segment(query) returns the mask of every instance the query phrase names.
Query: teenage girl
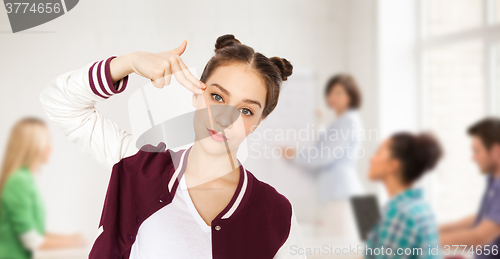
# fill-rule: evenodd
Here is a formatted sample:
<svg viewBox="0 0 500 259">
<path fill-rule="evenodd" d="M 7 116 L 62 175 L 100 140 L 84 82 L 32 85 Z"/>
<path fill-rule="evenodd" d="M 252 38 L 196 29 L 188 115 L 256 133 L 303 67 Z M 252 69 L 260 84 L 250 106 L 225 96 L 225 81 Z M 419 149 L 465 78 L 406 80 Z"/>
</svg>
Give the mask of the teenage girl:
<svg viewBox="0 0 500 259">
<path fill-rule="evenodd" d="M 95 242 L 89 257 L 96 258 L 304 258 L 300 233 L 291 204 L 286 198 L 269 185 L 256 179 L 235 157 L 240 144 L 276 107 L 281 85 L 292 72 L 292 65 L 285 59 L 277 57 L 269 58 L 243 44 L 232 35 L 223 35 L 216 40 L 215 54 L 208 62 L 199 80 L 191 74 L 180 57 L 186 47 L 186 42 L 174 50 L 160 53 L 136 52 L 88 64 L 82 68 L 63 74 L 50 83 L 39 97 L 48 116 L 62 128 L 70 140 L 112 170 L 100 225 L 102 232 Z M 150 79 L 155 87 L 161 88 L 169 84 L 172 74 L 186 88 L 193 93 L 192 104 L 196 110 L 193 126 L 196 137 L 193 145 L 187 149 L 176 152 L 168 149 L 163 142 L 156 146 L 148 145 L 137 149 L 131 135 L 103 116 L 94 106 L 97 101 L 102 101 L 125 90 L 131 72 Z M 238 116 L 234 119 L 232 110 L 237 110 Z M 230 109 L 216 109 L 216 107 L 230 107 Z"/>
</svg>

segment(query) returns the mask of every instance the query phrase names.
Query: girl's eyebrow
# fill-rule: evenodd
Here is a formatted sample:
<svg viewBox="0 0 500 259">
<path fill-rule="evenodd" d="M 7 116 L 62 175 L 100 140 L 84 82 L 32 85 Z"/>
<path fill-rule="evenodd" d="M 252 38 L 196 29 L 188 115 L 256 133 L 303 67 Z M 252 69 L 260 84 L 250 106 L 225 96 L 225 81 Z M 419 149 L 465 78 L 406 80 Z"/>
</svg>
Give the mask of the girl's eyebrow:
<svg viewBox="0 0 500 259">
<path fill-rule="evenodd" d="M 262 107 L 260 103 L 260 102 L 253 100 L 248 99 L 244 99 L 243 102 L 250 103 L 252 103 L 258 105 L 260 109 Z"/>
<path fill-rule="evenodd" d="M 225 95 L 230 96 L 230 95 L 229 91 L 228 91 L 220 85 L 216 83 L 214 83 L 210 84 L 213 85 L 219 88 L 219 90 L 225 94 Z"/>
<path fill-rule="evenodd" d="M 229 91 L 224 88 L 220 85 L 216 83 L 212 83 L 211 85 L 215 86 L 223 93 L 229 97 L 230 97 L 230 95 Z M 243 102 L 248 103 L 250 103 L 255 104 L 259 106 L 259 108 L 262 108 L 261 103 L 259 101 L 248 99 L 244 99 Z"/>
</svg>

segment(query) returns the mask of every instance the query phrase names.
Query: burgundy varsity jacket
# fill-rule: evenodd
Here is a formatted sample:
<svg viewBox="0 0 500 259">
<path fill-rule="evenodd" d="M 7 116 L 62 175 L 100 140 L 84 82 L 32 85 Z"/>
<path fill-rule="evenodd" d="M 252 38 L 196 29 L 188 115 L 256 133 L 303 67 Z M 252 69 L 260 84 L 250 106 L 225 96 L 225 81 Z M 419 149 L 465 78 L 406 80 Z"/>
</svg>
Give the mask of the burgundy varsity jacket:
<svg viewBox="0 0 500 259">
<path fill-rule="evenodd" d="M 68 138 L 84 152 L 92 156 L 112 172 L 99 225 L 103 230 L 96 240 L 89 256 L 90 259 L 128 259 L 139 228 L 146 219 L 157 211 L 171 203 L 183 172 L 181 164 L 187 161 L 182 158 L 189 153 L 190 148 L 174 152 L 161 143 L 157 146 L 147 145 L 137 149 L 132 135 L 121 129 L 113 122 L 102 115 L 95 107 L 96 102 L 103 101 L 116 94 L 123 92 L 127 86 L 128 76 L 113 85 L 109 70 L 110 59 L 90 63 L 79 69 L 67 72 L 53 80 L 40 94 L 40 100 L 48 117 L 62 129 Z M 301 237 L 291 204 L 286 198 L 269 185 L 259 180 L 241 165 L 240 170 L 240 182 L 229 204 L 212 222 L 212 255 L 213 259 L 257 258 L 261 259 L 274 258 L 306 258 L 293 253 L 303 246 Z"/>
</svg>

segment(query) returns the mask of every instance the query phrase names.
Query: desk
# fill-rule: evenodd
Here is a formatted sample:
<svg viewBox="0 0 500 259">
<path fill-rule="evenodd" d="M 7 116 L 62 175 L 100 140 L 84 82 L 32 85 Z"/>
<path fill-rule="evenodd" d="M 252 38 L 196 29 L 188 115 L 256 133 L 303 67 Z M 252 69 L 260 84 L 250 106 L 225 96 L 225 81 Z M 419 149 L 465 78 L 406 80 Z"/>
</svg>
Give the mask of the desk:
<svg viewBox="0 0 500 259">
<path fill-rule="evenodd" d="M 88 259 L 88 256 L 91 249 L 91 247 L 85 247 L 81 248 L 61 249 L 45 250 L 35 251 L 33 258 L 36 259 Z"/>
</svg>

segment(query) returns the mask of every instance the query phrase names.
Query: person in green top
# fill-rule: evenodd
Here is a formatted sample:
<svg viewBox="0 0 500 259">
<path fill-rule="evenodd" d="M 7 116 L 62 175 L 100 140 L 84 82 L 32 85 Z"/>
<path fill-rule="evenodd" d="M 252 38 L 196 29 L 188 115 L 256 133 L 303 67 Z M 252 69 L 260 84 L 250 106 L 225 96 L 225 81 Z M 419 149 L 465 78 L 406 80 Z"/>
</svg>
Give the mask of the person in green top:
<svg viewBox="0 0 500 259">
<path fill-rule="evenodd" d="M 5 153 L 0 173 L 0 259 L 28 259 L 33 257 L 34 249 L 51 249 L 84 245 L 84 240 L 81 235 L 59 235 L 47 233 L 45 229 L 45 214 L 44 205 L 32 174 L 43 164 L 47 162 L 51 152 L 50 135 L 45 123 L 40 119 L 32 117 L 27 117 L 18 121 L 14 126 L 11 132 Z"/>
<path fill-rule="evenodd" d="M 441 258 L 439 244 L 438 227 L 434 215 L 429 204 L 424 200 L 422 190 L 414 187 L 414 183 L 427 171 L 431 170 L 437 163 L 442 154 L 441 146 L 433 136 L 427 133 L 414 134 L 406 132 L 401 132 L 393 135 L 381 144 L 376 154 L 372 157 L 369 175 L 370 180 L 382 182 L 390 197 L 389 202 L 384 206 L 381 218 L 368 235 L 366 242 L 365 258 L 376 259 L 396 258 L 401 259 L 434 259 Z"/>
</svg>

